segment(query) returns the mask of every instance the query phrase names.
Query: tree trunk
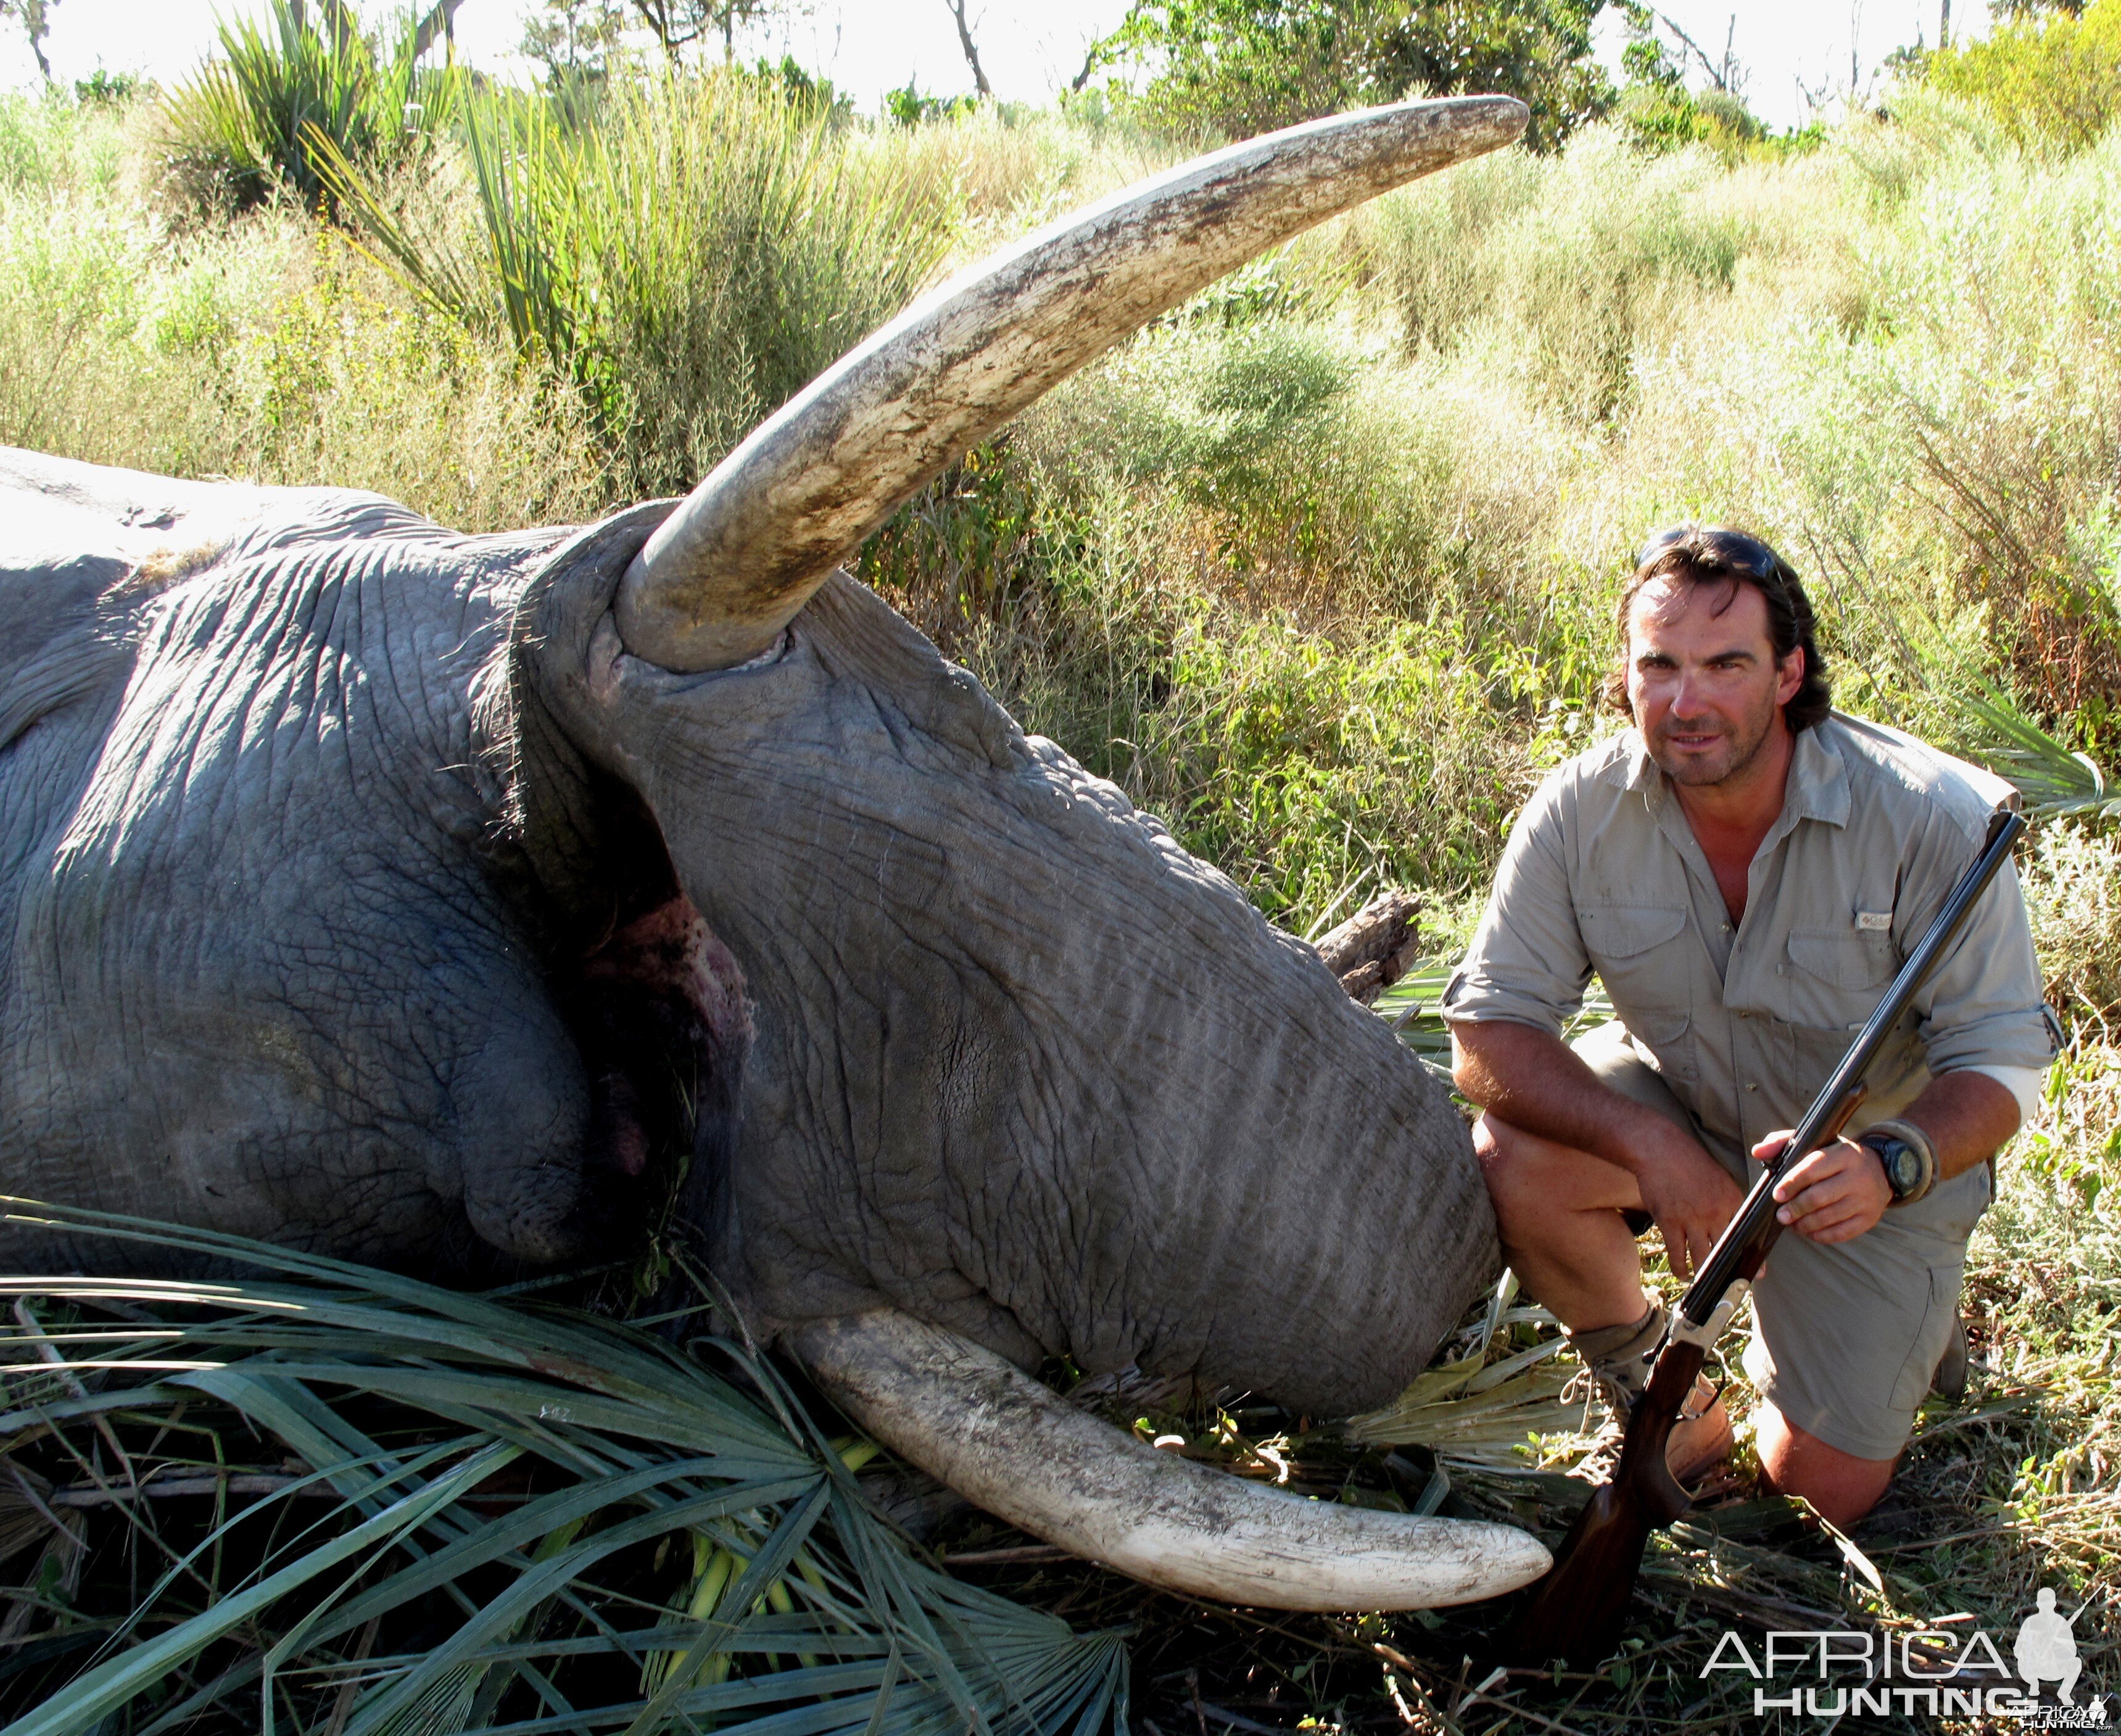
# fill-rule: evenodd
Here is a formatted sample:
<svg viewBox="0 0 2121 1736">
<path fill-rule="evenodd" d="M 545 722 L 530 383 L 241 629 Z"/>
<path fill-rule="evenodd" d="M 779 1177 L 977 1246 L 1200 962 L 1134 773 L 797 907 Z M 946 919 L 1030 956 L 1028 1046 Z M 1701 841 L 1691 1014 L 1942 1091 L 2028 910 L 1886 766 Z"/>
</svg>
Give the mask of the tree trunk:
<svg viewBox="0 0 2121 1736">
<path fill-rule="evenodd" d="M 420 21 L 414 40 L 412 58 L 416 61 L 427 53 L 438 36 L 451 29 L 454 13 L 463 0 L 438 0 Z"/>
<path fill-rule="evenodd" d="M 967 0 L 946 0 L 954 19 L 962 48 L 975 80 L 977 93 L 982 97 L 989 97 L 993 94 L 979 59 L 975 43 L 968 26 L 966 12 Z"/>
<path fill-rule="evenodd" d="M 47 0 L 26 0 L 21 9 L 30 46 L 44 82 L 48 86 L 54 82 L 51 69 L 41 45 L 43 38 L 48 33 Z"/>
</svg>

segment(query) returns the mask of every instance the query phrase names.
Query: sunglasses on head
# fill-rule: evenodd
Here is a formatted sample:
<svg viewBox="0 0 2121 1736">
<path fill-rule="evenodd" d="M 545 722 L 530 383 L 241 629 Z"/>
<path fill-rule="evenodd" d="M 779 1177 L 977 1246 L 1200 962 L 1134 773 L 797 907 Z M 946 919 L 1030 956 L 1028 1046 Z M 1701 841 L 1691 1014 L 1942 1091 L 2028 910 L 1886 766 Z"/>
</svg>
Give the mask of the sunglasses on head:
<svg viewBox="0 0 2121 1736">
<path fill-rule="evenodd" d="M 1796 578 L 1793 572 L 1771 548 L 1757 539 L 1734 530 L 1680 524 L 1654 533 L 1643 546 L 1635 562 L 1638 572 L 1661 553 L 1682 542 L 1691 542 L 1700 566 L 1706 570 L 1726 570 L 1763 582 L 1787 583 Z"/>
</svg>

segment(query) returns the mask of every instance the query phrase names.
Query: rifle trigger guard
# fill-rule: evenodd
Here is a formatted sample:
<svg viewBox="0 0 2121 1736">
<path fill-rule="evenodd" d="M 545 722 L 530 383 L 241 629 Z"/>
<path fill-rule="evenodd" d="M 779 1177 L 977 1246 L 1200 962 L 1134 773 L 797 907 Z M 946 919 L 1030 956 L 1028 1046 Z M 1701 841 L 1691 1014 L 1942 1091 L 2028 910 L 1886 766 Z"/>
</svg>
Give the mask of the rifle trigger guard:
<svg viewBox="0 0 2121 1736">
<path fill-rule="evenodd" d="M 1750 1290 L 1749 1280 L 1736 1279 L 1714 1308 L 1708 1319 L 1698 1326 L 1689 1320 L 1682 1310 L 1676 1314 L 1669 1328 L 1669 1339 L 1696 1346 L 1705 1354 L 1713 1348 Z"/>
</svg>

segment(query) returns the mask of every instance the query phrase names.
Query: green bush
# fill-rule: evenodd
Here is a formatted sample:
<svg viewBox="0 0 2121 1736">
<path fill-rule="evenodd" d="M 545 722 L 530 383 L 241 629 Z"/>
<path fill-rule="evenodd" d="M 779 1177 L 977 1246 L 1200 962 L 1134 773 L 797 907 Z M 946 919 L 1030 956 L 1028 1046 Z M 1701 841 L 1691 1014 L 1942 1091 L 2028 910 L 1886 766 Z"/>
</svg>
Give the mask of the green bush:
<svg viewBox="0 0 2121 1736">
<path fill-rule="evenodd" d="M 1937 90 L 1973 101 L 1994 114 L 2013 139 L 2022 144 L 2049 143 L 2071 151 L 2088 147 L 2105 136 L 2121 114 L 2121 0 L 2093 0 L 2077 17 L 2065 12 L 2028 17 L 1999 27 L 1989 38 L 1933 54 L 1927 64 L 1927 78 Z"/>
<path fill-rule="evenodd" d="M 1592 53 L 1592 26 L 1600 0 L 1482 0 L 1474 4 L 1401 0 L 1136 0 L 1117 30 L 1092 49 L 1093 64 L 1137 66 L 1149 75 L 1139 93 L 1116 83 L 1112 91 L 1146 124 L 1178 138 L 1247 137 L 1352 107 L 1415 96 L 1499 92 L 1523 99 L 1531 111 L 1526 139 L 1533 150 L 1549 151 L 1611 107 L 1612 87 Z"/>
<path fill-rule="evenodd" d="M 34 196 L 92 192 L 103 195 L 114 194 L 131 121 L 120 105 L 72 101 L 53 91 L 35 96 L 0 92 L 0 191 L 20 191 Z"/>
<path fill-rule="evenodd" d="M 1471 645 L 1461 623 L 1445 618 L 1429 627 L 1370 614 L 1347 618 L 1331 634 L 1266 599 L 1289 590 L 1287 574 L 1211 595 L 1181 563 L 1205 526 L 1176 493 L 1143 499 L 1122 488 L 1040 474 L 1041 460 L 991 449 L 907 510 L 866 554 L 862 572 L 980 675 L 1030 728 L 1049 734 L 1170 824 L 1186 847 L 1230 871 L 1276 919 L 1302 929 L 1350 884 L 1375 880 L 1449 888 L 1466 885 L 1485 870 L 1497 834 L 1542 767 L 1589 737 L 1583 707 L 1550 701 L 1549 674 L 1521 644 Z"/>
<path fill-rule="evenodd" d="M 1690 95 L 1682 88 L 1667 89 L 1646 85 L 1633 86 L 1623 93 L 1615 113 L 1635 143 L 1653 150 L 1670 150 L 1689 145 L 1703 145 L 1728 162 L 1758 152 L 1807 147 L 1824 135 L 1818 128 L 1776 140 L 1739 98 L 1725 91 L 1712 90 Z"/>
<path fill-rule="evenodd" d="M 85 105 L 122 105 L 133 100 L 146 86 L 146 82 L 140 74 L 125 71 L 114 74 L 99 65 L 89 79 L 76 81 L 73 87 L 77 100 Z"/>
<path fill-rule="evenodd" d="M 223 19 L 217 26 L 221 54 L 171 92 L 165 103 L 166 146 L 170 176 L 184 197 L 204 209 L 245 209 L 285 188 L 306 205 L 329 205 L 333 195 L 318 165 L 319 140 L 343 159 L 381 169 L 419 152 L 432 133 L 446 127 L 463 82 L 455 71 L 422 72 L 413 58 L 417 25 L 410 15 L 400 21 L 396 40 L 388 49 L 351 28 L 343 35 L 331 34 L 285 0 L 270 0 L 270 33 L 247 16 Z"/>
<path fill-rule="evenodd" d="M 542 96 L 501 91 L 474 101 L 464 114 L 472 196 L 452 203 L 428 176 L 399 198 L 343 156 L 333 157 L 329 178 L 385 258 L 428 301 L 475 333 L 506 334 L 526 361 L 550 366 L 580 389 L 613 453 L 621 487 L 637 495 L 688 488 L 763 417 L 894 311 L 930 276 L 952 239 L 959 216 L 955 190 L 917 173 L 919 159 L 836 122 L 834 109 L 774 79 L 727 69 L 695 77 L 652 76 L 608 93 L 596 125 L 578 130 Z"/>
</svg>

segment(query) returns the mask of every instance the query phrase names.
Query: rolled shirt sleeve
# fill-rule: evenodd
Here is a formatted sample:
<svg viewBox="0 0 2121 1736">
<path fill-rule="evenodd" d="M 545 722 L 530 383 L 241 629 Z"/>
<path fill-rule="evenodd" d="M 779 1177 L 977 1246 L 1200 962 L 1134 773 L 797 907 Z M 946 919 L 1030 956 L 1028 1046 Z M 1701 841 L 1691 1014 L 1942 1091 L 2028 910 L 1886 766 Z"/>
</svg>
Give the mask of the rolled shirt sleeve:
<svg viewBox="0 0 2121 1736">
<path fill-rule="evenodd" d="M 2015 865 L 2007 861 L 1974 907 L 1954 944 L 1918 991 L 1915 1004 L 1928 1070 L 1933 1076 L 1953 1071 L 2044 1069 L 2054 1050 L 2043 1007 L 2042 979 Z M 1915 895 L 1908 931 L 1910 944 L 1927 928 L 1970 858 L 1963 845 L 1957 852 L 1942 849 L 1921 852 L 1930 866 L 1925 885 L 1908 888 Z"/>
<path fill-rule="evenodd" d="M 1446 987 L 1438 1010 L 1451 1023 L 1500 1020 L 1528 1024 L 1557 1036 L 1580 1008 L 1593 968 L 1578 926 L 1570 889 L 1562 809 L 1568 797 L 1563 777 L 1559 772 L 1548 778 L 1519 814 L 1513 828 L 1481 922 L 1468 950 Z"/>
</svg>

